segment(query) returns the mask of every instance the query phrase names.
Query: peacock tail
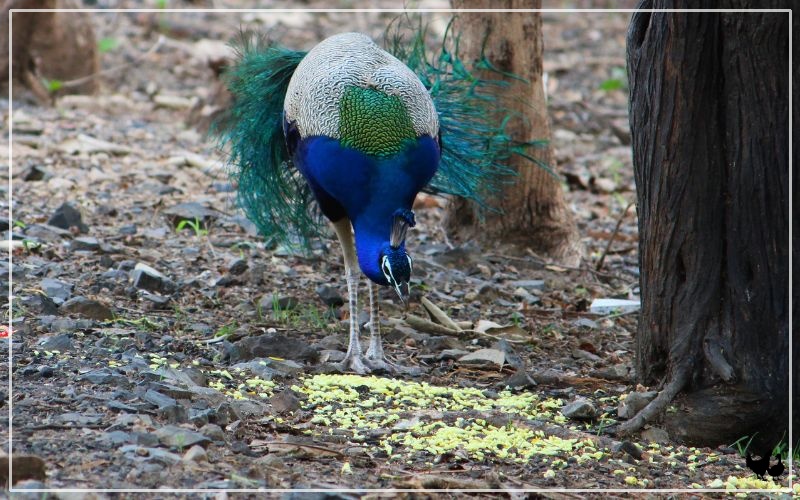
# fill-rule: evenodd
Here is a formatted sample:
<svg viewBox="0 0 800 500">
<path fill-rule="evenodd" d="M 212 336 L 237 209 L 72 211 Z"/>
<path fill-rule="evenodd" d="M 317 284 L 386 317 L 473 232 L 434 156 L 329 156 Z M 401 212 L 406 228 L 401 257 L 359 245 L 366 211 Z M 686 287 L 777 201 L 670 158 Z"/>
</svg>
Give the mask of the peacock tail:
<svg viewBox="0 0 800 500">
<path fill-rule="evenodd" d="M 236 60 L 223 77 L 234 102 L 214 128 L 221 145 L 229 150 L 232 180 L 238 185 L 237 202 L 268 242 L 309 247 L 310 240 L 321 235 L 325 226 L 308 185 L 291 163 L 284 136 L 284 104 L 298 108 L 286 111 L 294 116 L 313 113 L 321 108 L 317 105 L 285 98 L 292 76 L 307 52 L 288 50 L 262 36 L 243 33 L 232 44 L 237 54 Z M 424 42 L 427 31 L 418 26 L 410 40 L 403 36 L 403 30 L 394 25 L 387 32 L 387 50 L 414 72 L 427 90 L 435 107 L 434 116 L 423 106 L 408 106 L 409 112 L 417 114 L 411 124 L 440 130 L 442 156 L 437 173 L 424 191 L 439 194 L 450 194 L 473 200 L 481 207 L 492 209 L 486 202 L 506 184 L 513 182 L 516 172 L 506 165 L 514 154 L 538 163 L 529 153 L 530 149 L 544 145 L 543 141 L 520 142 L 510 138 L 504 129 L 514 113 L 499 106 L 493 92 L 506 86 L 507 82 L 482 78 L 470 72 L 458 56 L 457 38 L 453 37 L 455 48 L 448 50 L 449 25 L 437 57 L 431 56 Z M 325 135 L 335 138 L 339 119 L 331 113 L 324 114 L 328 122 L 319 119 L 319 111 L 299 122 L 312 129 L 303 131 L 303 135 Z M 355 95 L 353 103 L 356 107 L 364 95 Z M 494 70 L 486 61 L 482 61 L 482 69 Z"/>
<path fill-rule="evenodd" d="M 223 75 L 224 81 L 232 96 L 232 104 L 216 122 L 211 130 L 219 139 L 220 147 L 228 151 L 231 178 L 237 187 L 237 204 L 257 227 L 269 244 L 291 244 L 299 241 L 306 246 L 310 239 L 321 235 L 322 219 L 313 206 L 313 196 L 301 175 L 293 168 L 285 144 L 283 129 L 283 108 L 285 94 L 294 71 L 306 53 L 285 48 L 261 35 L 243 31 L 231 44 L 236 54 L 235 64 L 231 65 Z"/>
</svg>

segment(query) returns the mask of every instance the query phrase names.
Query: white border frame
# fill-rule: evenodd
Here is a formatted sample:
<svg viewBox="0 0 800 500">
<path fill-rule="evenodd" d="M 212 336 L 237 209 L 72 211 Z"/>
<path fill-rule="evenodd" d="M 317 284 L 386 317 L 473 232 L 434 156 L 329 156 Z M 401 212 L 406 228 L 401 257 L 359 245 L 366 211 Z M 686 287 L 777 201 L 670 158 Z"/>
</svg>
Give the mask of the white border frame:
<svg viewBox="0 0 800 500">
<path fill-rule="evenodd" d="M 323 489 L 104 489 L 67 488 L 63 489 L 14 489 L 9 483 L 9 493 L 37 492 L 70 493 L 115 493 L 120 492 L 143 493 L 215 493 L 219 492 L 242 493 L 333 492 L 366 493 L 376 492 L 389 493 L 417 492 L 460 493 L 484 493 L 563 492 L 577 493 L 603 491 L 615 493 L 649 493 L 658 492 L 681 493 L 792 493 L 793 483 L 792 479 L 793 465 L 792 460 L 793 440 L 792 417 L 793 374 L 792 295 L 792 212 L 793 203 L 792 94 L 792 28 L 793 14 L 791 9 L 547 9 L 407 9 L 403 8 L 329 9 L 321 8 L 303 9 L 169 9 L 144 8 L 140 9 L 9 9 L 9 45 L 8 170 L 9 229 L 13 227 L 13 185 L 12 181 L 13 143 L 12 38 L 13 28 L 13 14 L 17 12 L 63 12 L 118 13 L 136 12 L 153 13 L 318 13 L 326 12 L 345 13 L 375 13 L 382 12 L 405 13 L 487 13 L 491 12 L 512 13 L 632 13 L 637 12 L 666 13 L 685 12 L 788 13 L 789 17 L 789 162 L 789 315 L 789 411 L 788 462 L 789 488 L 773 489 L 740 489 L 734 490 L 699 488 L 652 489 L 634 488 L 629 489 L 615 488 L 604 490 L 580 488 L 488 489 L 388 489 L 366 488 Z M 8 256 L 9 270 L 8 299 L 8 407 L 8 433 L 8 478 L 10 484 L 12 476 L 13 393 L 12 381 L 13 357 L 12 345 L 14 333 L 12 329 L 13 299 L 12 291 L 13 275 L 13 249 L 9 246 Z"/>
</svg>

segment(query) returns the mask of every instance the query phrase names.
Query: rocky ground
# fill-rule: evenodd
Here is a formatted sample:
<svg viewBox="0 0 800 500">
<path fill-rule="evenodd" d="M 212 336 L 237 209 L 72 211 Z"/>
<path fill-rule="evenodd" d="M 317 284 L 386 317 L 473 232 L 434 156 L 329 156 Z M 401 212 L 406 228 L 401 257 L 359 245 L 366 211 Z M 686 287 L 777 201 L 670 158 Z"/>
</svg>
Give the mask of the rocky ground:
<svg viewBox="0 0 800 500">
<path fill-rule="evenodd" d="M 13 450 L 20 487 L 75 488 L 577 488 L 628 489 L 777 487 L 773 480 L 756 480 L 734 448 L 691 448 L 673 442 L 656 424 L 628 442 L 615 439 L 614 428 L 649 400 L 655 388 L 636 387 L 632 364 L 637 313 L 592 309 L 596 298 L 638 299 L 637 233 L 626 99 L 624 40 L 628 14 L 544 14 L 545 65 L 557 160 L 588 253 L 580 268 L 565 268 L 529 252 L 448 241 L 440 228 L 445 199 L 423 196 L 409 247 L 415 257 L 415 298 L 409 312 L 397 307 L 389 290 L 379 293 L 387 353 L 391 359 L 423 369 L 417 378 L 336 374 L 333 366 L 346 348 L 343 267 L 337 245 L 325 242 L 305 256 L 287 248 L 267 248 L 234 206 L 220 152 L 198 127 L 209 113 L 217 79 L 209 64 L 221 55 L 220 44 L 242 26 L 266 31 L 291 46 L 306 49 L 325 36 L 347 29 L 379 36 L 393 14 L 306 13 L 302 14 L 169 14 L 103 13 L 92 17 L 102 48 L 102 68 L 123 67 L 103 75 L 98 96 L 59 96 L 51 107 L 21 96 L 13 102 L 13 186 L 10 209 L 13 265 L 2 263 L 4 284 L 12 271 L 12 337 L 2 339 L 0 371 L 7 373 L 7 347 L 12 353 Z M 2 101 L 6 126 L 10 103 Z M 2 417 L 4 444 L 9 421 Z M 3 388 L 0 405 L 9 404 Z M 433 26 L 445 25 L 443 13 Z"/>
</svg>

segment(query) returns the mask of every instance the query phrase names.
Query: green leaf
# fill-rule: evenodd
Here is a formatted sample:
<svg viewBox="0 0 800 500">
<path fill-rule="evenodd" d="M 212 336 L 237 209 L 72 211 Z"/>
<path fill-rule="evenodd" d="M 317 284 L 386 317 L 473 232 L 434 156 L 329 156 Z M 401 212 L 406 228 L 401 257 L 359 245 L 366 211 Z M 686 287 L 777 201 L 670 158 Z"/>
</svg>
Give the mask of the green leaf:
<svg viewBox="0 0 800 500">
<path fill-rule="evenodd" d="M 622 80 L 616 78 L 612 78 L 604 81 L 599 86 L 600 90 L 606 91 L 610 91 L 619 90 L 623 88 L 624 84 Z"/>
<path fill-rule="evenodd" d="M 119 46 L 119 40 L 115 38 L 111 37 L 106 37 L 98 40 L 98 50 L 102 53 L 110 52 L 115 49 Z"/>
<path fill-rule="evenodd" d="M 49 92 L 55 92 L 59 90 L 63 87 L 63 82 L 59 80 L 55 79 L 51 80 L 44 79 L 44 83 L 46 87 Z"/>
</svg>

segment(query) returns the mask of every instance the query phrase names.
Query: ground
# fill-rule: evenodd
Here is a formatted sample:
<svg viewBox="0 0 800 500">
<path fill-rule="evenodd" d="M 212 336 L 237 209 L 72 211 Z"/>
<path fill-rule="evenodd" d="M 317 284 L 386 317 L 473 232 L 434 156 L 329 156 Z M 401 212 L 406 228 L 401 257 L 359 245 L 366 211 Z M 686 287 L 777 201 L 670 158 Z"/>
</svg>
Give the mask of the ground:
<svg viewBox="0 0 800 500">
<path fill-rule="evenodd" d="M 734 447 L 694 448 L 672 442 L 656 425 L 626 442 L 614 437 L 627 394 L 658 389 L 637 387 L 632 367 L 636 312 L 595 313 L 590 304 L 600 298 L 638 299 L 637 240 L 624 62 L 625 13 L 544 13 L 545 69 L 558 166 L 587 251 L 581 268 L 565 268 L 527 251 L 448 240 L 440 227 L 445 199 L 422 195 L 416 208 L 419 222 L 408 243 L 414 258 L 414 299 L 408 312 L 396 305 L 391 289 L 379 293 L 388 358 L 423 369 L 418 378 L 338 374 L 333 368 L 346 346 L 343 267 L 338 247 L 328 240 L 306 255 L 285 247 L 267 248 L 233 204 L 233 189 L 224 171 L 224 155 L 204 133 L 217 82 L 209 63 L 240 26 L 261 29 L 288 46 L 307 49 L 325 36 L 348 29 L 366 32 L 378 39 L 394 13 L 198 14 L 101 13 L 92 15 L 101 48 L 101 68 L 121 68 L 103 74 L 98 95 L 57 97 L 51 106 L 21 94 L 13 101 L 13 175 L 12 208 L 13 295 L 11 353 L 14 454 L 32 455 L 23 486 L 56 488 L 571 488 L 628 489 L 777 487 L 773 480 L 756 480 Z M 423 296 L 457 324 L 458 330 L 430 322 Z M 82 215 L 55 229 L 65 201 Z M 438 30 L 446 24 L 447 14 L 428 15 Z M 1 432 L 7 444 L 8 420 L 3 416 Z M 8 125 L 8 100 L 2 107 Z"/>
</svg>

